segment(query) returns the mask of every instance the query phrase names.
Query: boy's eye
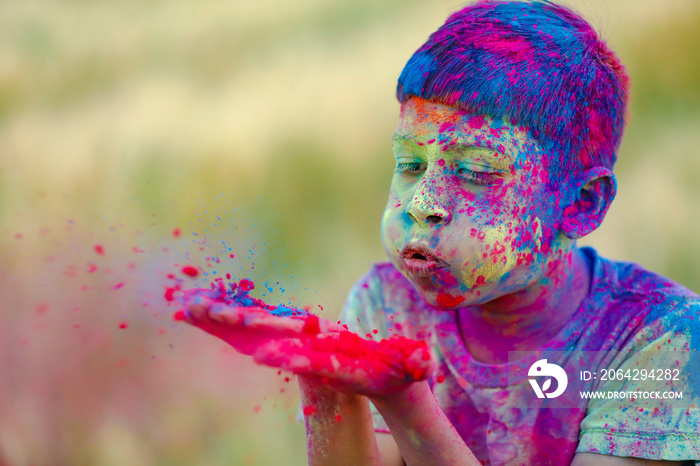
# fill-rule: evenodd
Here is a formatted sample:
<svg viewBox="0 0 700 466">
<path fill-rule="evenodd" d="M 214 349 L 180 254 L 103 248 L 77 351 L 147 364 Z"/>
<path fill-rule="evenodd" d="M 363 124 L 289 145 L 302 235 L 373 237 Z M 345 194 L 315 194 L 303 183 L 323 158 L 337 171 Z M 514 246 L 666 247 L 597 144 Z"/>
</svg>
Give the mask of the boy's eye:
<svg viewBox="0 0 700 466">
<path fill-rule="evenodd" d="M 456 171 L 462 178 L 471 183 L 480 186 L 486 186 L 491 185 L 495 183 L 499 177 L 497 173 L 479 172 L 475 171 L 465 168 L 460 168 Z"/>
<path fill-rule="evenodd" d="M 411 174 L 417 174 L 425 169 L 425 164 L 418 162 L 397 162 L 397 171 L 402 173 Z"/>
</svg>

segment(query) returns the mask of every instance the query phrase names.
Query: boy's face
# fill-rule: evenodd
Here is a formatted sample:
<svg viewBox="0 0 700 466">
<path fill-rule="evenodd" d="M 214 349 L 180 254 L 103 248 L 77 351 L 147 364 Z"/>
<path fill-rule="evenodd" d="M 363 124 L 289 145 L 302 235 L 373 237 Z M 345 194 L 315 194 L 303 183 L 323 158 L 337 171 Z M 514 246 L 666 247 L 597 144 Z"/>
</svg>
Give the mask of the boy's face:
<svg viewBox="0 0 700 466">
<path fill-rule="evenodd" d="M 397 164 L 382 222 L 382 236 L 384 247 L 395 266 L 410 280 L 429 304 L 448 309 L 483 303 L 517 291 L 540 281 L 560 255 L 554 253 L 563 248 L 562 236 L 558 234 L 562 210 L 558 192 L 546 188 L 550 173 L 545 168 L 543 151 L 526 130 L 498 119 L 468 114 L 462 110 L 413 97 L 402 106 L 400 120 L 392 142 Z"/>
</svg>

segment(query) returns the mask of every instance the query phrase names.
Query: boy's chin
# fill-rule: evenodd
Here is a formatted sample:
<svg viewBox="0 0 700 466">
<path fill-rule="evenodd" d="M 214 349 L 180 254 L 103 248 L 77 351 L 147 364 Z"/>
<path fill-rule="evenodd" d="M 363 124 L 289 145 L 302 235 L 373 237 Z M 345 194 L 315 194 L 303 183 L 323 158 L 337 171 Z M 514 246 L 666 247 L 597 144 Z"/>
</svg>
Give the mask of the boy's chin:
<svg viewBox="0 0 700 466">
<path fill-rule="evenodd" d="M 487 295 L 491 287 L 487 284 L 486 286 L 478 285 L 474 288 L 464 291 L 460 289 L 460 284 L 449 271 L 421 276 L 410 272 L 404 269 L 399 262 L 397 267 L 413 286 L 421 296 L 424 302 L 432 307 L 440 310 L 449 311 L 485 303 L 490 299 Z"/>
<path fill-rule="evenodd" d="M 472 290 L 465 292 L 461 292 L 457 290 L 439 289 L 428 289 L 414 285 L 420 294 L 425 303 L 438 310 L 445 311 L 452 311 L 463 308 L 481 304 L 489 300 L 483 299 L 481 291 L 477 290 Z"/>
</svg>

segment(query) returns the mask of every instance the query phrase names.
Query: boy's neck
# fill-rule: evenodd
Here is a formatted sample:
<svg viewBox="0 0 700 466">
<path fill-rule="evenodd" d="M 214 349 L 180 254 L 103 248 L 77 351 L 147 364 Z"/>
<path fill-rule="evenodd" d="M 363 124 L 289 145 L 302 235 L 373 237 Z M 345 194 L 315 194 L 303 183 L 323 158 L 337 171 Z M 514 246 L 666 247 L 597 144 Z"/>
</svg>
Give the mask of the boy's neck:
<svg viewBox="0 0 700 466">
<path fill-rule="evenodd" d="M 482 305 L 457 310 L 457 320 L 461 335 L 468 350 L 477 361 L 489 364 L 500 364 L 508 362 L 508 351 L 530 351 L 537 350 L 554 337 L 570 320 L 588 293 L 590 288 L 591 272 L 583 253 L 574 245 L 558 262 L 559 266 L 554 268 L 544 279 L 519 292 L 496 299 Z"/>
</svg>

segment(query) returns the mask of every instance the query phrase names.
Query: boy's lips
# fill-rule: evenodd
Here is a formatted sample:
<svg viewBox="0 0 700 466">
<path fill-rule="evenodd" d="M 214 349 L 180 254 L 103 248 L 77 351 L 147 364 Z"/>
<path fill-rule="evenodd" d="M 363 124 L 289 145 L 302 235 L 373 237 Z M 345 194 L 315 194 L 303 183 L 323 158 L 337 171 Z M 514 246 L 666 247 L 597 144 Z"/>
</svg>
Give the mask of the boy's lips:
<svg viewBox="0 0 700 466">
<path fill-rule="evenodd" d="M 431 275 L 438 269 L 447 267 L 447 263 L 438 257 L 435 251 L 426 245 L 419 243 L 406 243 L 402 249 L 400 255 L 407 270 L 414 275 L 420 277 L 426 277 Z"/>
</svg>

